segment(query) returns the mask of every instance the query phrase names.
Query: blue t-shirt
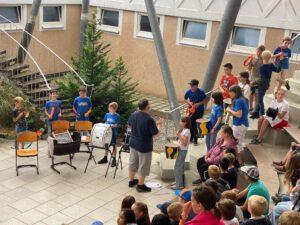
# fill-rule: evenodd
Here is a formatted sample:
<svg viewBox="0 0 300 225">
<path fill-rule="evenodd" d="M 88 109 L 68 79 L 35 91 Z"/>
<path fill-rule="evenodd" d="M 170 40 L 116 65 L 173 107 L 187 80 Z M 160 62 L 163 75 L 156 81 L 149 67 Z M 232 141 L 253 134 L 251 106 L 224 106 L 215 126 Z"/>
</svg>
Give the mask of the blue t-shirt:
<svg viewBox="0 0 300 225">
<path fill-rule="evenodd" d="M 199 88 L 194 92 L 193 93 L 191 89 L 187 90 L 184 96 L 185 101 L 186 100 L 189 99 L 190 101 L 194 103 L 198 103 L 206 99 L 206 95 L 204 91 L 201 89 Z M 200 105 L 196 110 L 196 112 L 199 112 L 197 113 L 204 111 L 204 105 Z"/>
<path fill-rule="evenodd" d="M 242 117 L 240 118 L 233 116 L 233 125 L 238 126 L 245 125 L 243 126 L 249 127 L 248 115 L 249 111 L 249 107 L 247 102 L 245 98 L 241 97 L 239 98 L 234 100 L 233 106 L 233 110 L 236 112 L 240 110 L 242 110 Z"/>
<path fill-rule="evenodd" d="M 277 47 L 274 51 L 274 55 L 282 52 L 283 54 L 282 65 L 282 69 L 289 69 L 289 59 L 291 56 L 291 50 L 292 49 L 288 48 Z"/>
<path fill-rule="evenodd" d="M 219 118 L 223 116 L 223 107 L 219 105 L 214 105 L 212 108 L 210 116 L 210 125 L 212 129 L 216 123 L 218 119 Z"/>
<path fill-rule="evenodd" d="M 53 117 L 48 121 L 55 121 L 59 119 L 58 116 L 60 112 L 61 106 L 61 101 L 59 100 L 54 100 L 56 101 L 51 100 L 49 101 L 47 101 L 45 105 L 45 106 L 46 109 L 49 115 L 51 112 L 52 107 L 54 107 L 54 112 Z"/>
<path fill-rule="evenodd" d="M 111 124 L 118 125 L 119 125 L 121 121 L 120 118 L 120 116 L 117 112 L 116 114 L 106 113 L 104 117 L 105 123 L 108 124 L 113 125 Z M 115 128 L 112 128 L 113 134 L 116 138 L 118 134 L 118 127 L 114 127 Z"/>
<path fill-rule="evenodd" d="M 144 153 L 152 152 L 153 148 L 153 136 L 159 133 L 155 120 L 148 114 L 140 111 L 135 111 L 130 117 L 128 123 L 129 121 L 129 126 L 131 126 L 131 137 L 129 143 L 130 147 L 131 147 L 139 152 Z"/>
<path fill-rule="evenodd" d="M 77 116 L 77 120 L 81 120 L 86 121 L 84 120 L 89 120 L 89 117 L 85 117 L 84 115 L 90 108 L 91 110 L 92 105 L 91 101 L 89 97 L 82 98 L 80 97 L 76 97 L 74 101 L 73 106 L 79 115 Z"/>
</svg>

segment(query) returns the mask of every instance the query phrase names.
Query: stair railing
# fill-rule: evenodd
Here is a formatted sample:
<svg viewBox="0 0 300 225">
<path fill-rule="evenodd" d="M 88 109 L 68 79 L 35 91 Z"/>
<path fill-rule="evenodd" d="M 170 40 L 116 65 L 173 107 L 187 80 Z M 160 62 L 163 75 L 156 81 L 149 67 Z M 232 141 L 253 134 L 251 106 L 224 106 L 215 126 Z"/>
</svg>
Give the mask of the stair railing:
<svg viewBox="0 0 300 225">
<path fill-rule="evenodd" d="M 4 19 L 5 20 L 10 23 L 11 27 L 12 25 L 16 27 L 24 32 L 32 38 L 49 51 L 58 59 L 68 68 L 77 76 L 82 83 L 84 85 L 87 87 L 92 87 L 95 85 L 93 84 L 87 84 L 83 79 L 75 70 L 72 66 L 71 66 L 55 52 L 40 40 L 36 37 L 30 33 L 28 32 L 21 26 L 12 22 L 12 21 L 0 14 L 0 18 Z M 18 44 L 22 49 L 26 51 L 27 54 L 28 52 L 24 47 L 19 44 Z M 46 82 L 48 88 L 48 81 L 47 83 Z M 43 77 L 44 79 L 45 81 L 45 77 Z M 4 30 L 2 29 L 1 29 L 2 31 Z"/>
<path fill-rule="evenodd" d="M 29 51 L 28 51 L 13 37 L 4 29 L 0 27 L 1 32 L 2 32 L 10 38 L 14 42 L 20 47 L 24 50 L 29 57 L 37 68 L 39 73 L 40 73 L 41 77 L 42 76 L 47 88 L 49 89 L 47 90 L 51 90 L 51 88 L 42 70 L 34 58 Z"/>
</svg>

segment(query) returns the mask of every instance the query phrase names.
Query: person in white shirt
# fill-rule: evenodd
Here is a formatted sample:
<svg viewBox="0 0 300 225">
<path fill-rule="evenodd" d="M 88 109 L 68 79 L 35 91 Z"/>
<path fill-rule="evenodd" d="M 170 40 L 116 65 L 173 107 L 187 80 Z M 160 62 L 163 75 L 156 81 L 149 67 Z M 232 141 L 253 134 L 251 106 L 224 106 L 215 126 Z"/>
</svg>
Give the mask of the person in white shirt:
<svg viewBox="0 0 300 225">
<path fill-rule="evenodd" d="M 180 129 L 176 134 L 178 138 L 178 142 L 179 146 L 180 146 L 178 155 L 176 159 L 174 170 L 175 183 L 170 187 L 175 190 L 182 189 L 185 187 L 184 180 L 184 166 L 185 160 L 189 146 L 190 139 L 191 135 L 190 129 L 191 125 L 191 122 L 189 117 L 182 117 L 180 121 Z"/>
<path fill-rule="evenodd" d="M 273 118 L 266 115 L 261 116 L 258 122 L 258 132 L 257 136 L 253 139 L 251 143 L 254 144 L 260 144 L 262 141 L 264 136 L 267 131 L 268 128 L 270 127 L 274 129 L 281 129 L 284 127 L 288 126 L 289 114 L 289 105 L 285 98 L 286 91 L 284 89 L 280 89 L 276 94 L 276 99 L 272 100 L 270 107 L 272 109 L 278 110 L 277 116 L 273 119 Z"/>
<path fill-rule="evenodd" d="M 239 85 L 241 88 L 243 92 L 243 96 L 248 100 L 248 104 L 249 103 L 251 92 L 249 76 L 249 72 L 246 71 L 244 72 L 239 73 L 238 79 L 239 81 Z"/>
</svg>

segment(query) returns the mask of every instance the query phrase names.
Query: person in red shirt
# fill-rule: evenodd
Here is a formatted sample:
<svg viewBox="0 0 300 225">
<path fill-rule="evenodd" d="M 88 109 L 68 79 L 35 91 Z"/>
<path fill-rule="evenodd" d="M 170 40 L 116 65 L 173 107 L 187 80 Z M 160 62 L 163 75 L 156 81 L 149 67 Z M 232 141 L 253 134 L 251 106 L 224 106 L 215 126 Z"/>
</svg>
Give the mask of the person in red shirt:
<svg viewBox="0 0 300 225">
<path fill-rule="evenodd" d="M 230 99 L 229 92 L 230 87 L 237 85 L 238 85 L 238 80 L 236 76 L 232 74 L 232 71 L 233 67 L 231 63 L 227 63 L 223 66 L 224 68 L 224 74 L 222 77 L 220 81 L 219 88 L 220 90 L 223 94 L 223 99 Z"/>
</svg>

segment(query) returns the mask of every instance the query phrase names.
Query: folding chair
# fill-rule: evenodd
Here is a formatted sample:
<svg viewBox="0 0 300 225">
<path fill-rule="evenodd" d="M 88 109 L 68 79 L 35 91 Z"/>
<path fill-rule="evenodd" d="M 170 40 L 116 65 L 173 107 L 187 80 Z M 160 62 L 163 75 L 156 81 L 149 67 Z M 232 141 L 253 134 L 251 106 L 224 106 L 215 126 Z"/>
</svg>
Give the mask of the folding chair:
<svg viewBox="0 0 300 225">
<path fill-rule="evenodd" d="M 17 177 L 19 174 L 18 169 L 24 167 L 35 167 L 37 171 L 37 174 L 39 174 L 39 170 L 38 153 L 38 136 L 36 132 L 29 131 L 20 132 L 16 139 L 17 144 L 18 143 L 21 143 L 21 145 L 23 145 L 22 143 L 30 142 L 35 142 L 36 144 L 36 149 L 31 148 L 29 149 L 25 149 L 17 147 L 20 145 L 16 145 L 16 162 L 15 160 L 16 166 L 16 171 Z M 26 164 L 18 165 L 18 157 L 23 158 L 36 157 L 37 163 L 35 164 Z"/>
<path fill-rule="evenodd" d="M 68 131 L 70 128 L 70 122 L 66 120 L 56 120 L 58 121 L 53 121 L 51 124 L 52 132 L 55 133 L 60 133 Z"/>
<path fill-rule="evenodd" d="M 92 122 L 88 121 L 76 121 L 75 124 L 75 130 L 80 133 L 88 133 L 89 135 L 89 136 L 87 135 L 81 136 L 81 143 L 85 144 L 87 146 L 87 150 L 85 151 L 80 150 L 79 153 L 88 153 L 90 158 L 89 160 L 93 159 L 95 163 L 96 164 L 97 164 L 95 158 L 93 154 L 89 154 L 91 153 L 91 149 L 89 145 L 91 141 L 91 138 L 90 133 L 93 127 L 93 126 Z"/>
</svg>

